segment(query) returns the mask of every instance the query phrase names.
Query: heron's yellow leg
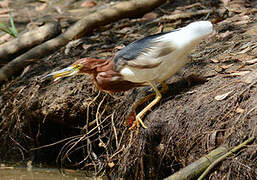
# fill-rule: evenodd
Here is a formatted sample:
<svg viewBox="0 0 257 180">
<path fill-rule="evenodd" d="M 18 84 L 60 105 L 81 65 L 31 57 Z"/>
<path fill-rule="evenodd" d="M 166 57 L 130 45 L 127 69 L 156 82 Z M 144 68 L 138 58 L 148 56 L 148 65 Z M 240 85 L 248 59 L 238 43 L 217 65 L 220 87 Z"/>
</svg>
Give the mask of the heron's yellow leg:
<svg viewBox="0 0 257 180">
<path fill-rule="evenodd" d="M 132 129 L 136 126 L 139 128 L 140 127 L 140 123 L 143 128 L 147 128 L 144 123 L 143 124 L 142 118 L 145 114 L 147 112 L 156 104 L 159 102 L 162 96 L 161 93 L 163 91 L 167 91 L 168 87 L 163 81 L 162 84 L 162 88 L 161 92 L 159 91 L 155 85 L 150 82 L 149 83 L 154 90 L 156 95 L 155 99 L 149 104 L 140 112 L 136 115 L 136 119 L 132 126 L 129 128 Z M 136 105 L 141 104 L 143 104 L 140 102 L 142 101 L 144 102 L 149 99 L 149 98 L 153 96 L 153 94 L 151 94 L 149 95 L 144 98 L 138 103 L 136 103 Z"/>
<path fill-rule="evenodd" d="M 137 107 L 141 105 L 149 100 L 154 96 L 156 95 L 155 91 L 154 93 L 152 93 L 142 98 L 135 103 L 132 109 L 132 111 L 136 111 Z M 159 92 L 162 94 L 167 92 L 168 88 L 168 86 L 165 82 L 161 82 L 162 88 Z"/>
<path fill-rule="evenodd" d="M 168 86 L 165 82 L 161 82 L 162 88 L 160 91 L 161 95 L 162 94 L 167 92 L 169 87 Z"/>
</svg>

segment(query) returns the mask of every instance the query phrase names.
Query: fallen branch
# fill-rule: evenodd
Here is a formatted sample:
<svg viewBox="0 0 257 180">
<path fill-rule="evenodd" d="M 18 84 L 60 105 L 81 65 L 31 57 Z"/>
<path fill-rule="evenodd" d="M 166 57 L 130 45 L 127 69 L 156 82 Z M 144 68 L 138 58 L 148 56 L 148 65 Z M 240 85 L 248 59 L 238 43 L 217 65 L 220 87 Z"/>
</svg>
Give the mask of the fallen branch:
<svg viewBox="0 0 257 180">
<path fill-rule="evenodd" d="M 228 149 L 227 145 L 224 145 L 210 152 L 210 153 L 196 161 L 191 164 L 187 166 L 181 170 L 170 176 L 164 179 L 165 180 L 187 180 L 192 179 L 196 177 L 200 174 L 214 161 L 220 157 L 225 153 L 229 150 Z"/>
<path fill-rule="evenodd" d="M 232 154 L 237 152 L 248 144 L 252 142 L 255 138 L 256 137 L 252 137 L 250 138 L 239 145 L 235 147 L 229 151 L 227 146 L 222 146 L 214 150 L 207 155 L 187 166 L 181 170 L 170 176 L 164 179 L 165 180 L 187 180 L 196 178 L 199 174 L 203 173 L 202 174 L 198 179 L 198 180 L 202 180 L 210 171 L 213 167 L 215 167 L 218 163 L 222 161 Z"/>
<path fill-rule="evenodd" d="M 39 27 L 33 30 L 23 34 L 17 38 L 4 44 L 0 45 L 0 67 L 7 63 L 16 56 L 16 57 L 27 50 L 50 39 L 51 39 L 61 33 L 61 27 L 59 23 L 55 22 L 50 22 L 52 23 L 47 23 L 46 25 Z"/>
<path fill-rule="evenodd" d="M 163 16 L 159 19 L 166 21 L 172 21 L 180 19 L 191 18 L 195 16 L 204 15 L 209 14 L 214 12 L 214 10 L 206 9 L 202 10 L 199 10 L 195 12 L 186 12 L 178 14 L 170 15 Z"/>
<path fill-rule="evenodd" d="M 105 25 L 123 18 L 137 17 L 142 15 L 153 10 L 153 9 L 166 2 L 166 0 L 136 0 L 123 2 L 118 3 L 110 8 L 106 9 L 100 11 L 87 16 L 80 20 L 72 26 L 65 32 L 54 39 L 52 39 L 30 50 L 24 54 L 16 58 L 0 69 L 0 82 L 6 80 L 14 74 L 19 72 L 23 70 L 27 66 L 33 62 L 35 62 L 57 50 L 65 45 L 70 41 L 81 37 L 87 33 L 92 31 L 93 29 L 102 25 Z M 33 61 L 30 60 L 33 59 Z"/>
<path fill-rule="evenodd" d="M 205 15 L 210 14 L 215 12 L 214 10 L 208 9 L 203 9 L 205 10 L 200 10 L 193 12 L 185 12 L 177 14 L 169 15 L 165 15 L 149 23 L 149 24 L 159 22 L 169 22 L 181 19 L 191 18 L 195 16 Z"/>
<path fill-rule="evenodd" d="M 198 179 L 198 180 L 202 180 L 208 173 L 209 175 L 209 173 L 213 167 L 214 167 L 220 162 L 227 158 L 228 156 L 232 155 L 232 154 L 237 152 L 243 148 L 246 147 L 244 146 L 252 142 L 255 138 L 256 137 L 252 137 L 250 138 L 239 145 L 235 147 L 231 150 L 225 154 L 214 161 L 204 172 Z"/>
</svg>

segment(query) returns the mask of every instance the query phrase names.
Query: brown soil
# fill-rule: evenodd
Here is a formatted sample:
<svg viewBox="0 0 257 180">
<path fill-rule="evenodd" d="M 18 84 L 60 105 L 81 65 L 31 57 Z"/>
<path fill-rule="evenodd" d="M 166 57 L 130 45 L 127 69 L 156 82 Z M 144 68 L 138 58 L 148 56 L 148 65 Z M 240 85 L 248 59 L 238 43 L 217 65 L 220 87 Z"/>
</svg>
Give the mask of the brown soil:
<svg viewBox="0 0 257 180">
<path fill-rule="evenodd" d="M 22 75 L 3 85 L 0 90 L 0 122 L 1 160 L 26 161 L 31 160 L 36 164 L 40 163 L 57 164 L 63 167 L 73 167 L 93 170 L 100 175 L 104 172 L 110 177 L 116 177 L 154 179 L 160 179 L 168 176 L 198 159 L 219 146 L 226 143 L 231 147 L 239 144 L 246 139 L 257 134 L 257 62 L 251 64 L 250 60 L 255 59 L 257 51 L 257 17 L 255 13 L 248 10 L 257 8 L 257 4 L 253 2 L 240 12 L 229 12 L 223 20 L 215 25 L 217 34 L 203 42 L 191 55 L 192 62 L 185 67 L 180 73 L 168 80 L 169 90 L 163 97 L 161 101 L 144 119 L 147 129 L 143 129 L 130 131 L 125 120 L 131 109 L 133 102 L 152 91 L 149 87 L 134 89 L 124 93 L 112 94 L 98 91 L 87 76 L 70 77 L 56 82 L 48 82 L 41 80 L 44 75 L 67 66 L 81 57 L 111 57 L 115 47 L 128 43 L 157 31 L 157 24 L 152 27 L 151 20 L 130 20 L 126 19 L 95 30 L 89 37 L 85 37 L 82 44 L 70 50 L 69 55 L 65 55 L 64 48 L 44 59 L 39 63 L 29 66 Z M 257 175 L 257 150 L 256 141 L 243 150 L 225 160 L 209 175 L 209 179 L 255 179 Z M 202 16 L 170 22 L 159 22 L 165 29 L 171 27 L 180 27 L 195 20 L 202 20 L 206 18 Z M 158 16 L 178 10 L 186 5 L 168 3 L 155 11 Z M 195 11 L 202 7 L 187 7 L 186 11 Z M 206 17 L 209 19 L 216 19 L 218 14 Z M 212 4 L 205 3 L 206 8 L 211 8 Z M 222 3 L 218 3 L 218 8 L 223 9 Z"/>
</svg>

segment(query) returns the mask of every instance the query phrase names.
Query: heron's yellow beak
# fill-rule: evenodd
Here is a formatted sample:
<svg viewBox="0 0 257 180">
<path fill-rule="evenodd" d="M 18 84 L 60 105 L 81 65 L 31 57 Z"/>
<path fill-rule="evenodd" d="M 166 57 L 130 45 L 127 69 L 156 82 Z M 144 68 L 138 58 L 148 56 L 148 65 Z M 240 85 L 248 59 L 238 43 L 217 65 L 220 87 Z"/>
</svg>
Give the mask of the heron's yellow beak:
<svg viewBox="0 0 257 180">
<path fill-rule="evenodd" d="M 55 81 L 63 77 L 73 76 L 74 75 L 78 74 L 82 66 L 77 64 L 75 65 L 73 65 L 66 68 L 62 69 L 58 71 L 56 71 L 47 75 L 42 78 L 44 79 L 54 79 L 54 81 Z"/>
</svg>

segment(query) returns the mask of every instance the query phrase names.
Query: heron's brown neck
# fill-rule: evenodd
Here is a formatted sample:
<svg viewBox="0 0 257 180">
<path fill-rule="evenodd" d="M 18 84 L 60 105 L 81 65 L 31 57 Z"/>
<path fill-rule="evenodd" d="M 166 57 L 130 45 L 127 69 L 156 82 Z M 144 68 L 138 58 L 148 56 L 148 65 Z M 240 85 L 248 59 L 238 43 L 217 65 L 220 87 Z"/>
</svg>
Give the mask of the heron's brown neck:
<svg viewBox="0 0 257 180">
<path fill-rule="evenodd" d="M 106 60 L 100 59 L 99 63 L 100 62 L 102 63 L 97 64 L 96 67 L 96 72 L 98 73 L 102 72 L 113 71 L 114 69 L 114 61 L 113 63 L 112 59 L 108 59 Z"/>
<path fill-rule="evenodd" d="M 119 92 L 128 90 L 132 88 L 141 86 L 144 84 L 139 83 L 135 83 L 124 80 L 122 76 L 119 72 L 115 70 L 115 65 L 113 60 L 111 59 L 105 60 L 99 59 L 91 62 L 89 64 L 94 66 L 90 72 L 93 76 L 93 77 L 95 84 L 99 89 L 104 90 L 111 92 Z"/>
<path fill-rule="evenodd" d="M 87 58 L 84 63 L 83 62 L 85 68 L 81 70 L 81 73 L 86 73 L 91 74 L 95 76 L 99 73 L 101 72 L 105 72 L 111 70 L 115 69 L 114 68 L 114 64 L 112 60 L 110 59 L 92 59 Z"/>
</svg>

